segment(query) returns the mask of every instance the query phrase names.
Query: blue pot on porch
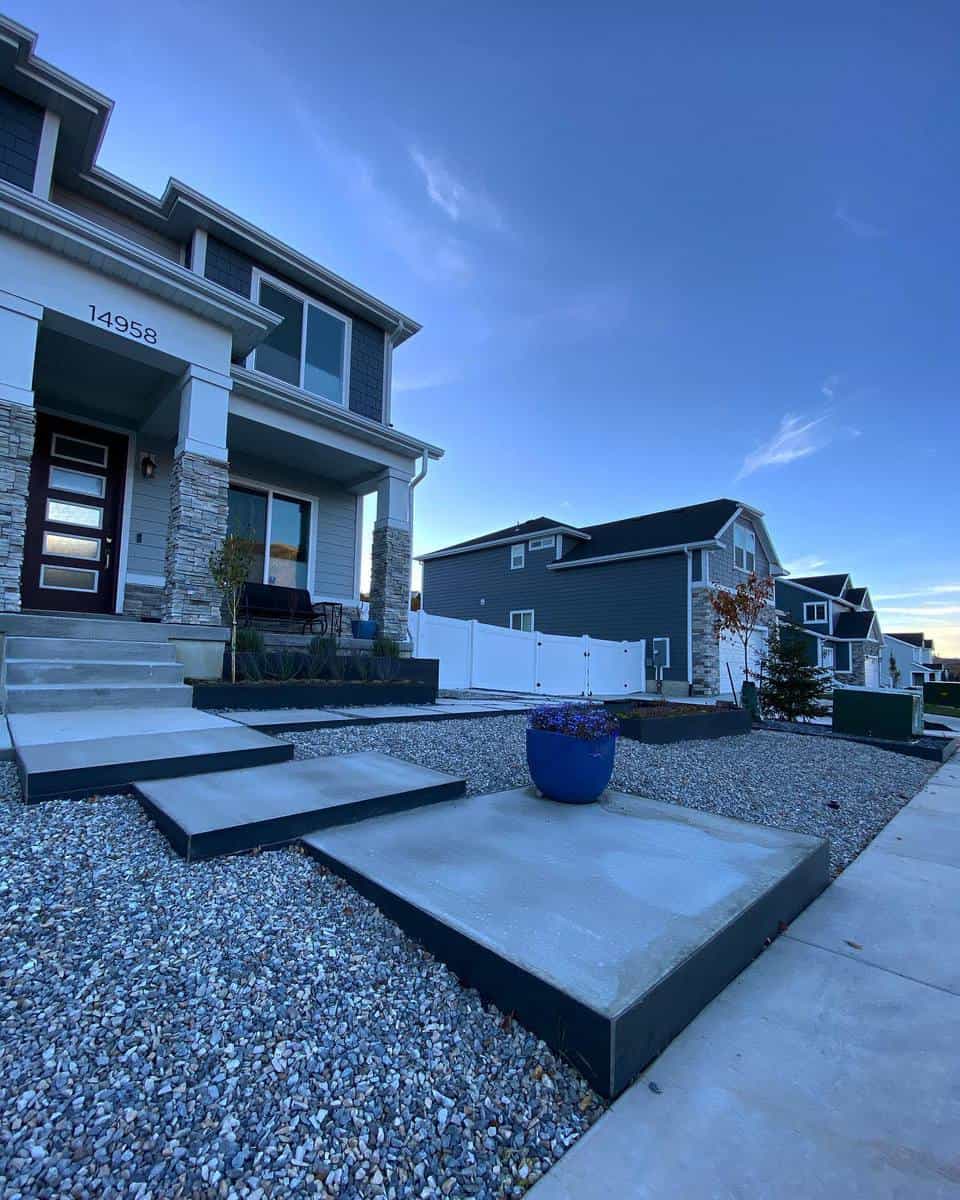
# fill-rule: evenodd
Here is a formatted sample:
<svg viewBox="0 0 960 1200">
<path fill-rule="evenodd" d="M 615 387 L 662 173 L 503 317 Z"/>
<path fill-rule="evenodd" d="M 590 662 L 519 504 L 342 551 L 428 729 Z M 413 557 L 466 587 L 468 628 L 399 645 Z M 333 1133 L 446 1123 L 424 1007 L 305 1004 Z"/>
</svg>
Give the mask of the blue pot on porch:
<svg viewBox="0 0 960 1200">
<path fill-rule="evenodd" d="M 596 801 L 609 783 L 613 771 L 616 741 L 616 734 L 600 739 L 590 740 L 541 729 L 526 729 L 527 763 L 535 786 L 547 798 L 568 804 L 588 804 Z"/>
<path fill-rule="evenodd" d="M 367 619 L 351 620 L 351 630 L 353 638 L 362 639 L 374 639 L 377 635 L 377 622 Z"/>
</svg>

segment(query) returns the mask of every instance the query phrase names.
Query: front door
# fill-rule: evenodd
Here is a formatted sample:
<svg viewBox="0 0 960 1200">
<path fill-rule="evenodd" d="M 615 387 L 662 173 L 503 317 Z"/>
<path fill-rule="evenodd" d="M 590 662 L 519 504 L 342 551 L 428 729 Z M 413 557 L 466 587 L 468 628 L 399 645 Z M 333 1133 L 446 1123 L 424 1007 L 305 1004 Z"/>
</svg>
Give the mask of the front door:
<svg viewBox="0 0 960 1200">
<path fill-rule="evenodd" d="M 121 519 L 128 449 L 128 436 L 38 411 L 29 491 L 22 586 L 22 608 L 87 613 L 113 613 L 115 609 Z"/>
</svg>

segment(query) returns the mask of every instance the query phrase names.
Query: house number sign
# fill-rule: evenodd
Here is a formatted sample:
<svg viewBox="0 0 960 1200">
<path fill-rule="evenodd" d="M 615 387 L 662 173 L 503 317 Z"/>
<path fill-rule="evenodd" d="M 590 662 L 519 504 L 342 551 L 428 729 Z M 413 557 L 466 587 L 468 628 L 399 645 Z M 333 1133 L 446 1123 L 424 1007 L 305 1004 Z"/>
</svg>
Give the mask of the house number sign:
<svg viewBox="0 0 960 1200">
<path fill-rule="evenodd" d="M 148 344 L 155 345 L 158 341 L 158 334 L 156 329 L 148 326 L 144 326 L 141 322 L 130 319 L 126 315 L 108 310 L 98 310 L 94 304 L 88 305 L 91 322 L 101 323 L 111 330 L 134 339 L 143 341 Z"/>
</svg>

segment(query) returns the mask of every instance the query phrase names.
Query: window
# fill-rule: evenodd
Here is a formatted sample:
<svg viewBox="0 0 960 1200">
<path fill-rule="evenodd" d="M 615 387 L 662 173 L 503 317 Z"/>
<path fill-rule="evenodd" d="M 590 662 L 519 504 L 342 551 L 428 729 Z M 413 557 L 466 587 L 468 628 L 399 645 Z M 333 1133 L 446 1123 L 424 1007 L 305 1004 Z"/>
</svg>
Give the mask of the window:
<svg viewBox="0 0 960 1200">
<path fill-rule="evenodd" d="M 41 564 L 40 583 L 41 587 L 57 590 L 92 592 L 96 592 L 98 586 L 99 572 L 96 570 Z"/>
<path fill-rule="evenodd" d="M 534 610 L 515 610 L 510 612 L 510 629 L 526 632 L 534 632 Z"/>
<path fill-rule="evenodd" d="M 107 465 L 107 446 L 71 437 L 55 432 L 52 437 L 51 448 L 51 454 L 56 457 L 103 467 Z"/>
<path fill-rule="evenodd" d="M 670 668 L 670 639 L 667 637 L 654 637 L 652 640 L 652 665 L 655 667 L 666 668 Z"/>
<path fill-rule="evenodd" d="M 821 643 L 821 666 L 826 669 L 833 670 L 835 666 L 835 651 L 833 646 Z"/>
<path fill-rule="evenodd" d="M 65 491 L 102 499 L 105 495 L 106 477 L 74 470 L 51 464 L 49 476 L 49 487 L 54 490 Z"/>
<path fill-rule="evenodd" d="M 510 558 L 510 566 L 511 570 L 523 568 L 525 565 L 525 549 L 523 543 L 519 543 L 511 545 Z"/>
<path fill-rule="evenodd" d="M 258 286 L 259 304 L 283 317 L 282 323 L 257 347 L 253 357 L 254 368 L 330 402 L 347 406 L 351 321 L 325 306 L 287 288 L 259 277 Z"/>
<path fill-rule="evenodd" d="M 737 524 L 734 528 L 734 559 L 736 568 L 751 573 L 756 570 L 756 537 L 754 532 L 744 526 Z"/>
<path fill-rule="evenodd" d="M 81 526 L 96 529 L 102 528 L 103 512 L 102 508 L 47 498 L 45 521 Z"/>
<path fill-rule="evenodd" d="M 98 538 L 69 535 L 64 533 L 49 532 L 45 531 L 43 535 L 42 548 L 42 554 L 49 556 L 64 557 L 79 559 L 99 560 L 101 553 L 101 542 Z"/>
<path fill-rule="evenodd" d="M 803 618 L 804 623 L 816 623 L 825 624 L 828 619 L 828 609 L 827 602 L 805 602 L 803 610 L 804 613 Z"/>
<path fill-rule="evenodd" d="M 228 496 L 228 528 L 230 533 L 252 539 L 255 549 L 248 577 L 248 581 L 309 590 L 311 503 L 307 500 L 269 491 L 231 484 Z"/>
<path fill-rule="evenodd" d="M 556 540 L 554 536 L 537 538 L 530 540 L 527 547 L 532 551 L 543 550 L 547 549 L 551 550 L 555 550 Z"/>
</svg>

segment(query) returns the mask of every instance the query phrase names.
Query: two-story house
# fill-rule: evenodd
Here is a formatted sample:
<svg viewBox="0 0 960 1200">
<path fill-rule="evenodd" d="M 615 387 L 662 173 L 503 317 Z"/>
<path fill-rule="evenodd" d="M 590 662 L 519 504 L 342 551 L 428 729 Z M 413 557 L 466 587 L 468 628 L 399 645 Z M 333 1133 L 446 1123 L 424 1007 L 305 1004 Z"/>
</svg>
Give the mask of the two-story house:
<svg viewBox="0 0 960 1200">
<path fill-rule="evenodd" d="M 923 632 L 898 632 L 883 634 L 883 655 L 882 674 L 885 685 L 905 688 L 920 687 L 926 682 L 936 682 L 945 678 L 943 663 L 936 659 L 933 639 L 926 638 Z"/>
<path fill-rule="evenodd" d="M 783 572 L 760 512 L 737 500 L 723 499 L 595 525 L 578 526 L 543 516 L 419 556 L 423 566 L 422 607 L 431 614 L 545 633 L 627 641 L 658 638 L 668 639 L 669 663 L 664 672 L 663 692 L 676 695 L 726 693 L 731 675 L 738 689 L 743 678 L 743 646 L 716 636 L 709 596 L 712 587 L 734 587 L 754 573 L 768 578 Z M 767 626 L 775 618 L 772 604 L 769 619 L 758 632 L 751 652 L 756 659 L 762 651 Z"/>
<path fill-rule="evenodd" d="M 396 430 L 391 419 L 391 363 L 394 350 L 419 330 L 417 322 L 173 178 L 159 199 L 100 168 L 96 161 L 113 103 L 37 56 L 32 32 L 3 17 L 0 21 L 0 559 L 0 610 L 142 616 L 186 625 L 220 624 L 220 599 L 209 574 L 208 555 L 231 528 L 250 534 L 258 547 L 251 580 L 308 589 L 313 599 L 359 603 L 362 496 L 376 492 L 370 614 L 389 636 L 406 637 L 411 559 L 411 490 L 439 449 Z"/>
<path fill-rule="evenodd" d="M 831 672 L 836 682 L 871 687 L 880 686 L 880 659 L 882 644 L 882 635 L 867 588 L 853 586 L 849 574 L 833 574 L 821 576 L 780 578 L 776 585 L 776 607 L 805 641 L 809 660 Z"/>
</svg>

